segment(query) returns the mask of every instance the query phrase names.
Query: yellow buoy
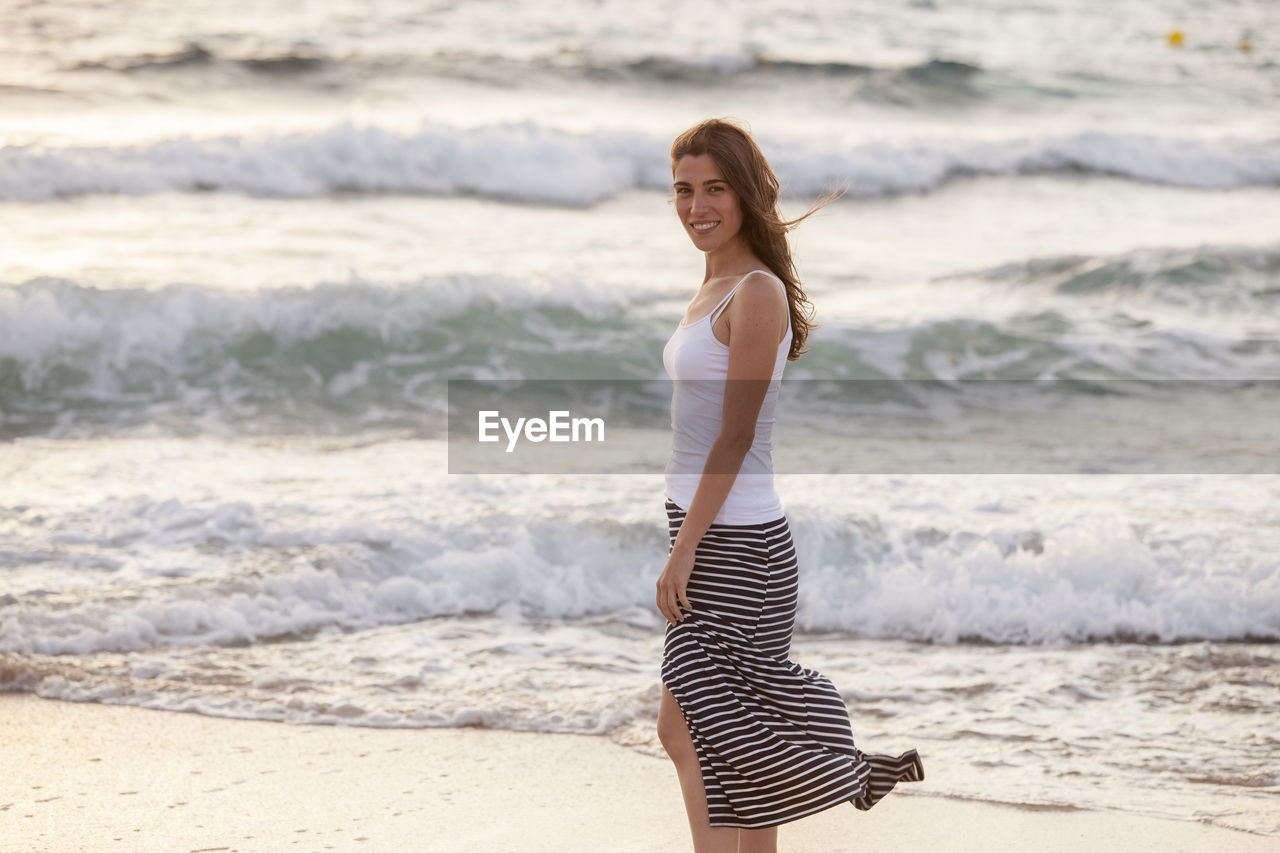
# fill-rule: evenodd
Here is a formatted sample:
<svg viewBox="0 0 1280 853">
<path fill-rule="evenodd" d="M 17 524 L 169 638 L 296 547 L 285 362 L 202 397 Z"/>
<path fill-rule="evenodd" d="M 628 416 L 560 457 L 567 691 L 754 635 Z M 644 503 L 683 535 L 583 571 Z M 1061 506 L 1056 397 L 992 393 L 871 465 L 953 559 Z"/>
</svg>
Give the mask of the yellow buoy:
<svg viewBox="0 0 1280 853">
<path fill-rule="evenodd" d="M 1167 37 L 1167 41 L 1170 46 L 1181 46 L 1183 42 L 1183 34 L 1179 31 L 1175 30 L 1168 33 Z"/>
<path fill-rule="evenodd" d="M 1238 46 L 1241 51 L 1247 52 L 1251 50 L 1251 44 L 1247 36 L 1241 38 Z"/>
</svg>

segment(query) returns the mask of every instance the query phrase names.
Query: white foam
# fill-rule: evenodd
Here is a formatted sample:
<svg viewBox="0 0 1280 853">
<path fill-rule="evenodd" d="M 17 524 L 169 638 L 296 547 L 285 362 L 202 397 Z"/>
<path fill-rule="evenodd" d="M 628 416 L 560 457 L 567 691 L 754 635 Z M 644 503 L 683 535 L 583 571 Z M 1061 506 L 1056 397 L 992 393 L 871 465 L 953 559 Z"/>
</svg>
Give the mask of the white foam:
<svg viewBox="0 0 1280 853">
<path fill-rule="evenodd" d="M 354 277 L 348 283 L 321 282 L 313 286 L 231 291 L 191 284 L 172 284 L 152 290 L 105 290 L 56 279 L 37 279 L 15 287 L 0 289 L 0 356 L 31 360 L 58 350 L 71 352 L 89 345 L 112 344 L 112 363 L 127 363 L 132 352 L 151 348 L 170 356 L 193 332 L 208 331 L 230 339 L 246 332 L 266 332 L 285 341 L 307 339 L 347 325 L 365 328 L 385 339 L 421 326 L 425 320 L 447 319 L 481 304 L 497 305 L 512 311 L 536 306 L 573 308 L 590 317 L 616 312 L 634 301 L 650 296 L 641 289 L 596 288 L 578 279 L 514 278 L 490 275 L 445 275 L 400 282 L 373 282 Z"/>
<path fill-rule="evenodd" d="M 75 383 L 54 383 L 73 395 L 125 402 L 137 397 L 137 375 L 150 377 L 155 394 L 169 386 L 197 386 L 203 393 L 227 383 L 240 357 L 227 349 L 260 339 L 267 347 L 264 356 L 347 330 L 386 344 L 392 361 L 401 356 L 438 363 L 450 356 L 438 337 L 458 338 L 448 327 L 449 320 L 478 307 L 515 313 L 532 309 L 570 309 L 593 320 L 616 314 L 629 304 L 653 296 L 642 288 L 595 288 L 579 279 L 515 279 L 490 275 L 442 275 L 405 282 L 377 283 L 360 280 L 243 292 L 176 283 L 149 291 L 109 291 L 56 279 L 37 279 L 14 288 L 0 288 L 0 358 L 17 360 L 24 388 L 40 389 L 58 366 L 71 366 L 84 377 Z M 341 359 L 354 360 L 350 369 L 333 377 L 329 392 L 339 396 L 362 384 L 369 364 L 335 353 Z M 431 345 L 424 349 L 418 343 L 425 333 Z M 552 329 L 549 333 L 562 334 L 571 330 Z"/>
<path fill-rule="evenodd" d="M 1262 567 L 1243 554 L 1235 566 L 1220 547 L 1201 548 L 1206 537 L 1220 544 L 1238 533 L 1200 531 L 1195 535 L 1161 525 L 1158 535 L 1108 517 L 1064 519 L 1053 529 L 1027 528 L 1027 513 L 1020 513 L 1017 527 L 1006 521 L 952 532 L 930 545 L 941 532 L 931 526 L 918 530 L 899 516 L 879 535 L 865 523 L 850 525 L 819 511 L 799 513 L 792 517 L 802 568 L 799 626 L 804 629 L 845 631 L 876 638 L 904 638 L 949 644 L 972 638 L 1001 643 L 1081 642 L 1099 638 L 1150 640 L 1280 638 L 1280 566 Z M 1269 546 L 1257 541 L 1251 547 L 1266 553 Z"/>
<path fill-rule="evenodd" d="M 0 147 L 0 199 L 31 202 L 92 193 L 146 194 L 170 191 L 224 190 L 264 196 L 309 197 L 344 191 L 472 195 L 560 204 L 591 205 L 632 187 L 665 191 L 671 182 L 666 160 L 669 141 L 627 132 L 572 133 L 526 122 L 467 129 L 429 123 L 413 134 L 347 123 L 323 131 L 271 137 L 178 138 L 143 146 Z M 954 175 L 1080 171 L 1185 187 L 1225 189 L 1280 184 L 1280 140 L 1208 139 L 1135 133 L 1090 132 L 999 140 L 944 138 L 817 146 L 792 140 L 760 140 L 787 192 L 809 195 L 843 184 L 856 196 L 928 191 Z"/>
<path fill-rule="evenodd" d="M 133 555 L 113 585 L 67 592 L 78 602 L 70 606 L 19 590 L 14 603 L 0 609 L 0 650 L 53 655 L 133 651 L 163 646 L 231 645 L 328 628 L 362 629 L 441 616 L 496 612 L 506 605 L 532 616 L 560 619 L 629 609 L 645 599 L 647 558 L 661 552 L 661 530 L 655 525 L 616 527 L 608 521 L 576 525 L 550 519 L 493 519 L 494 528 L 464 524 L 412 532 L 323 525 L 281 529 L 281 523 L 268 525 L 242 504 L 183 506 L 178 501 L 123 501 L 96 526 L 71 538 L 52 532 L 59 543 L 111 552 L 126 546 Z M 175 564 L 200 569 L 174 573 L 163 568 Z M 157 586 L 145 579 L 158 576 L 170 582 Z"/>
<path fill-rule="evenodd" d="M 235 645 L 330 628 L 365 629 L 438 617 L 497 612 L 555 621 L 652 610 L 652 583 L 661 567 L 664 536 L 658 524 L 565 518 L 537 510 L 472 512 L 466 521 L 414 524 L 270 523 L 244 504 L 186 505 L 138 500 L 121 506 L 118 518 L 80 536 L 80 549 L 118 555 L 124 546 L 134 555 L 111 584 L 49 599 L 18 590 L 14 602 L 0 608 L 0 651 L 57 655 L 134 651 L 165 646 Z M 1221 548 L 1205 550 L 1196 543 L 1238 540 L 1239 529 L 1203 530 L 1191 537 L 1163 527 L 1141 535 L 1102 514 L 1042 530 L 1010 509 L 983 526 L 958 523 L 952 510 L 924 509 L 930 525 L 922 529 L 906 510 L 875 525 L 802 507 L 792 514 L 801 567 L 800 628 L 949 643 L 971 638 L 1012 643 L 1086 641 L 1092 638 L 1183 639 L 1280 638 L 1280 570 L 1244 553 L 1232 556 Z M 979 519 L 993 517 L 985 501 L 976 511 Z M 188 567 L 186 572 L 164 572 L 165 565 Z M 1257 540 L 1250 548 L 1269 549 L 1269 541 Z M 217 559 L 200 556 L 218 547 Z"/>
</svg>

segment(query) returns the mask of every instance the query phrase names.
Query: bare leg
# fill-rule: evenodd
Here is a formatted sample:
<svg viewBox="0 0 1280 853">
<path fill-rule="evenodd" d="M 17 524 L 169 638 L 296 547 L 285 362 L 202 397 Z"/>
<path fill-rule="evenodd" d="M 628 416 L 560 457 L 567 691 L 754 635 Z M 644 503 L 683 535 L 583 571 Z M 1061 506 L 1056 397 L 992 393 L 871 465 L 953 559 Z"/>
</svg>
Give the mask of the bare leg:
<svg viewBox="0 0 1280 853">
<path fill-rule="evenodd" d="M 777 832 L 778 828 L 775 826 L 761 829 L 739 829 L 739 843 L 736 853 L 777 853 Z"/>
<path fill-rule="evenodd" d="M 658 719 L 658 733 L 663 746 L 675 764 L 689 821 L 695 853 L 739 853 L 739 829 L 730 827 L 710 827 L 703 779 L 693 743 L 676 700 L 664 684 L 662 691 Z M 747 849 L 765 851 L 772 848 L 761 847 Z"/>
</svg>

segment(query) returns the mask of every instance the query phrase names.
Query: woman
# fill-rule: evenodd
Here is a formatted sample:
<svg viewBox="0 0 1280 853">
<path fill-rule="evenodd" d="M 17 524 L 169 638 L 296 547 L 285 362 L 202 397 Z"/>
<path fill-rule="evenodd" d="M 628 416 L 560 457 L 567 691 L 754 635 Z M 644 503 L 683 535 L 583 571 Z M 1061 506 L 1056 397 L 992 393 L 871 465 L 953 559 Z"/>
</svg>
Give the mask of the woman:
<svg viewBox="0 0 1280 853">
<path fill-rule="evenodd" d="M 896 757 L 863 754 L 855 748 L 845 705 L 829 679 L 788 660 L 797 596 L 797 564 L 788 525 L 773 486 L 771 452 L 773 413 L 784 365 L 803 353 L 812 308 L 796 277 L 785 232 L 827 202 L 826 198 L 798 220 L 784 222 L 777 213 L 778 181 L 748 133 L 722 120 L 707 120 L 678 136 L 670 150 L 676 211 L 693 244 L 705 254 L 705 278 L 662 356 L 675 386 L 672 403 L 673 453 L 665 475 L 671 551 L 655 587 L 657 606 L 668 621 L 661 672 L 663 685 L 657 732 L 677 771 L 697 853 L 775 852 L 777 825 L 848 801 L 865 811 L 901 781 L 923 779 L 922 765 L 915 749 Z"/>
</svg>

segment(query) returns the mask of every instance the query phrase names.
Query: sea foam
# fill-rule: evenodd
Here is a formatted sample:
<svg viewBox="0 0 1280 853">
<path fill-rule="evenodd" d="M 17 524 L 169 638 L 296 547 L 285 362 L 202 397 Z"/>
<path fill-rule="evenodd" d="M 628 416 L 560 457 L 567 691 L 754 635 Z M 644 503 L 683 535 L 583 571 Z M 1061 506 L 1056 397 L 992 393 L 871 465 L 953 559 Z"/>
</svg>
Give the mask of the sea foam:
<svg viewBox="0 0 1280 853">
<path fill-rule="evenodd" d="M 138 146 L 0 147 L 0 200 L 31 202 L 95 193 L 144 194 L 217 190 L 276 197 L 310 197 L 349 192 L 473 195 L 520 201 L 589 206 L 629 189 L 666 191 L 670 184 L 666 141 L 631 132 L 574 133 L 526 122 L 471 128 L 426 124 L 413 134 L 348 123 L 316 132 L 264 137 L 176 138 Z M 762 145 L 790 194 L 811 195 L 842 185 L 855 197 L 934 190 L 953 176 L 1070 172 L 1110 175 L 1137 181 L 1206 189 L 1229 189 L 1280 184 L 1280 140 L 1162 136 L 1140 133 L 1088 131 L 1079 133 L 998 140 L 951 138 L 816 145 L 792 141 L 761 139 Z"/>
<path fill-rule="evenodd" d="M 652 610 L 653 580 L 661 568 L 665 534 L 655 522 L 565 519 L 554 513 L 488 511 L 459 522 L 432 518 L 351 525 L 311 514 L 224 503 L 199 504 L 135 499 L 98 510 L 98 529 L 75 531 L 78 516 L 41 515 L 43 534 L 63 550 L 114 557 L 120 565 L 92 594 L 80 581 L 55 596 L 40 588 L 19 589 L 0 610 L 0 651 L 49 655 L 78 655 L 169 647 L 234 646 L 308 635 L 328 629 L 361 630 L 428 619 L 499 613 L 557 622 Z M 1224 543 L 1250 534 L 1228 527 L 1187 542 L 1172 528 L 1135 529 L 1102 518 L 1045 529 L 1022 515 L 981 524 L 938 512 L 922 522 L 909 511 L 883 517 L 837 514 L 802 506 L 790 512 L 801 570 L 798 628 L 861 637 L 951 644 L 964 641 L 1028 644 L 1122 640 L 1164 643 L 1191 640 L 1280 640 L 1280 566 L 1265 557 L 1274 543 L 1256 537 L 1252 549 L 1232 554 Z"/>
<path fill-rule="evenodd" d="M 186 432 L 211 429 L 309 431 L 319 422 L 339 431 L 423 426 L 423 415 L 443 412 L 444 383 L 451 379 L 650 379 L 664 376 L 658 357 L 673 321 L 660 289 L 606 287 L 571 277 L 554 280 L 483 275 L 448 275 L 387 282 L 361 280 L 237 291 L 184 282 L 150 289 L 105 289 L 62 279 L 41 278 L 0 290 L 0 433 L 71 435 L 161 422 Z M 1266 325 L 1276 305 L 1277 250 L 1206 246 L 1192 250 L 1038 259 L 952 277 L 938 316 L 880 318 L 827 316 L 811 340 L 809 354 L 788 370 L 791 379 L 1006 378 L 1265 378 L 1280 375 L 1280 349 Z M 1025 294 L 1007 304 L 985 297 L 1000 290 Z"/>
</svg>

